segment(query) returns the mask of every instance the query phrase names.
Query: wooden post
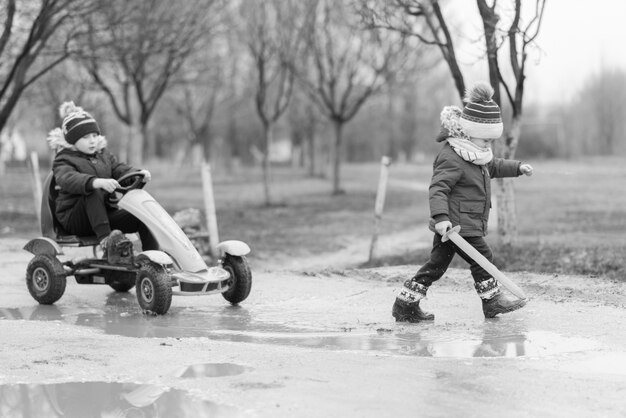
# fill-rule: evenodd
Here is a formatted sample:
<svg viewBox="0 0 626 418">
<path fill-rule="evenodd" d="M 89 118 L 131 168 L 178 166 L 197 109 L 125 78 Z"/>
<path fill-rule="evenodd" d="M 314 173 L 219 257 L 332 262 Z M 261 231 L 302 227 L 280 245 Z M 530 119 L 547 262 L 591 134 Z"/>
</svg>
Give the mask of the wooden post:
<svg viewBox="0 0 626 418">
<path fill-rule="evenodd" d="M 370 247 L 369 256 L 369 263 L 373 262 L 381 222 L 384 206 L 388 175 L 388 168 L 391 162 L 390 158 L 384 155 L 381 160 L 381 168 L 377 192 L 375 204 L 375 208 L 374 217 L 375 217 L 374 230 Z"/>
<path fill-rule="evenodd" d="M 203 158 L 201 167 L 202 177 L 203 193 L 204 199 L 206 220 L 209 237 L 209 244 L 211 256 L 215 258 L 218 257 L 218 253 L 217 246 L 219 242 L 218 230 L 214 197 L 210 164 Z"/>
<path fill-rule="evenodd" d="M 38 224 L 41 225 L 41 210 L 42 188 L 39 166 L 39 158 L 37 153 L 34 150 L 30 155 L 30 159 L 32 171 L 33 187 L 34 200 L 36 215 L 37 213 Z"/>
</svg>

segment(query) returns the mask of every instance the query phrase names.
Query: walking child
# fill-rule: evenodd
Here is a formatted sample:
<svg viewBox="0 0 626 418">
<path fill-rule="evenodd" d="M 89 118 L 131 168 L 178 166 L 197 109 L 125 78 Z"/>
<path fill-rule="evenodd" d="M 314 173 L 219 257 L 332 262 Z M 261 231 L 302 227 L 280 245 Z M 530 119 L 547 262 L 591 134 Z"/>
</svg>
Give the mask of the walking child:
<svg viewBox="0 0 626 418">
<path fill-rule="evenodd" d="M 519 161 L 494 158 L 490 145 L 503 134 L 503 125 L 499 106 L 492 99 L 494 91 L 489 84 L 477 83 L 466 92 L 464 110 L 454 106 L 445 106 L 441 113 L 442 131 L 435 140 L 444 144 L 433 163 L 433 173 L 429 190 L 430 221 L 429 229 L 434 232 L 433 245 L 429 259 L 417 272 L 415 276 L 405 282 L 393 305 L 392 316 L 399 322 L 416 322 L 434 319 L 434 315 L 422 310 L 419 305 L 431 284 L 441 278 L 449 266 L 455 254 L 459 254 L 469 265 L 475 288 L 482 301 L 484 317 L 492 318 L 499 314 L 521 309 L 526 303 L 526 299 L 510 297 L 501 292 L 499 282 L 463 252 L 451 241 L 442 242 L 442 236 L 450 227 L 461 225 L 460 235 L 492 263 L 493 254 L 485 239 L 491 202 L 490 178 L 516 177 L 522 174 L 529 176 L 534 172 L 532 167 Z"/>
<path fill-rule="evenodd" d="M 126 211 L 106 202 L 108 195 L 120 187 L 117 179 L 130 172 L 139 171 L 143 173 L 145 182 L 149 181 L 151 177 L 149 170 L 138 170 L 120 161 L 106 148 L 107 142 L 94 118 L 80 107 L 71 102 L 64 102 L 59 109 L 63 127 L 51 131 L 46 139 L 56 154 L 53 163 L 54 179 L 59 190 L 54 203 L 54 216 L 66 233 L 82 236 L 96 236 L 109 259 L 114 255 L 106 249 L 117 247 L 119 242 L 128 240 L 123 233 L 139 232 L 143 250 L 159 248 L 155 240 L 143 223 Z"/>
</svg>

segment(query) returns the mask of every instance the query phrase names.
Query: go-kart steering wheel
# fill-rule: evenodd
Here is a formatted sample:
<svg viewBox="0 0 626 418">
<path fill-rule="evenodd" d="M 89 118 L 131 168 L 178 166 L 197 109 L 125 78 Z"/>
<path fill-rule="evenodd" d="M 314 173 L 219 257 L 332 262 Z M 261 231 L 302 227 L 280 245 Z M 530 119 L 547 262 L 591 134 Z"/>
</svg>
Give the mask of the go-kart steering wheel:
<svg viewBox="0 0 626 418">
<path fill-rule="evenodd" d="M 120 185 L 113 193 L 109 194 L 108 201 L 114 204 L 118 202 L 124 194 L 131 190 L 143 188 L 147 184 L 143 181 L 145 177 L 145 173 L 140 171 L 126 173 L 117 180 Z M 124 186 L 123 183 L 128 182 L 128 184 Z M 128 181 L 132 179 L 132 181 Z"/>
</svg>

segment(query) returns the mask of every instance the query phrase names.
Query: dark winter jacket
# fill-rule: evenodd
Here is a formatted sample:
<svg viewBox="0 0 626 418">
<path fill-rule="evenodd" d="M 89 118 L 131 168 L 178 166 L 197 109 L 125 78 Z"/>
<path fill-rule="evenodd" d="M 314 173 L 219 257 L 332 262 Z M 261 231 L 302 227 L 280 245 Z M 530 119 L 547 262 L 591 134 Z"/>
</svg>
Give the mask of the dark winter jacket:
<svg viewBox="0 0 626 418">
<path fill-rule="evenodd" d="M 67 224 L 68 209 L 74 206 L 81 196 L 93 192 L 93 181 L 97 178 L 112 178 L 117 179 L 129 172 L 134 170 L 131 166 L 117 161 L 116 157 L 104 148 L 92 155 L 88 155 L 76 150 L 66 148 L 58 152 L 53 163 L 53 170 L 56 183 L 60 188 L 56 203 L 56 217 L 63 226 Z"/>
<path fill-rule="evenodd" d="M 435 232 L 434 225 L 438 222 L 449 220 L 453 226 L 461 225 L 460 235 L 469 237 L 486 236 L 489 213 L 491 205 L 491 178 L 508 177 L 516 177 L 520 175 L 520 161 L 495 158 L 484 166 L 480 166 L 463 160 L 446 141 L 443 147 L 435 159 L 433 166 L 433 174 L 429 190 L 429 200 L 431 220 L 429 226 L 431 231 Z"/>
</svg>

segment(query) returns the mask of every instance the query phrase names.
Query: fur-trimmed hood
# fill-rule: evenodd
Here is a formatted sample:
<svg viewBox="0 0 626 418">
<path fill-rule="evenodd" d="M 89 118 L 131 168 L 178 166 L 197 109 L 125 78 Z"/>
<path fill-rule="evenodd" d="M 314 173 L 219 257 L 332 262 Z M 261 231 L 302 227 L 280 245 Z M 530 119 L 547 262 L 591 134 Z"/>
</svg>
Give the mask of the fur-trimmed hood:
<svg viewBox="0 0 626 418">
<path fill-rule="evenodd" d="M 48 133 L 46 140 L 49 146 L 55 153 L 55 154 L 65 149 L 77 151 L 76 147 L 66 141 L 63 133 L 61 128 L 56 128 Z M 107 141 L 105 137 L 99 134 L 98 138 L 97 152 L 99 152 L 107 146 Z"/>
<path fill-rule="evenodd" d="M 469 135 L 465 131 L 459 122 L 462 111 L 458 106 L 445 106 L 442 110 L 440 115 L 441 127 L 441 133 L 436 137 L 436 142 L 442 142 L 451 137 L 465 139 L 470 139 Z"/>
</svg>

